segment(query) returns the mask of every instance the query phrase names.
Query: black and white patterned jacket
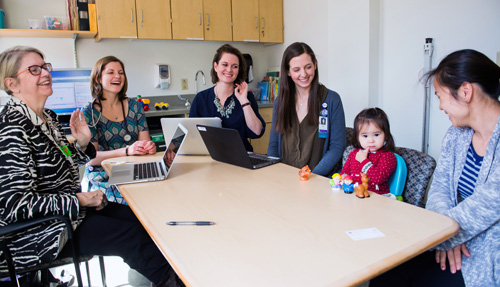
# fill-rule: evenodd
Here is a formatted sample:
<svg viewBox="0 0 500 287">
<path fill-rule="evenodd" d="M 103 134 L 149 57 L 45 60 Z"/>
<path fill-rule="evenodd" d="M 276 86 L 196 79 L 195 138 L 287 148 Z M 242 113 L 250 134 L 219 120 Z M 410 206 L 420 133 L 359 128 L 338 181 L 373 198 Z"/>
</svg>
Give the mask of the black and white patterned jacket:
<svg viewBox="0 0 500 287">
<path fill-rule="evenodd" d="M 12 97 L 0 113 L 0 228 L 12 223 L 34 218 L 57 214 L 66 216 L 74 222 L 75 228 L 85 215 L 84 209 L 80 209 L 75 193 L 80 191 L 78 164 L 83 164 L 95 156 L 96 152 L 94 146 L 89 144 L 84 153 L 73 143 L 69 143 L 64 134 L 54 112 L 50 110 L 44 110 L 47 125 L 27 106 L 19 99 Z M 52 222 L 29 229 L 12 238 L 14 265 L 19 266 L 34 266 L 41 262 L 55 258 L 62 248 L 66 241 L 63 223 Z M 72 154 L 67 158 L 58 146 L 67 145 Z M 0 251 L 0 271 L 6 271 L 6 263 Z"/>
</svg>

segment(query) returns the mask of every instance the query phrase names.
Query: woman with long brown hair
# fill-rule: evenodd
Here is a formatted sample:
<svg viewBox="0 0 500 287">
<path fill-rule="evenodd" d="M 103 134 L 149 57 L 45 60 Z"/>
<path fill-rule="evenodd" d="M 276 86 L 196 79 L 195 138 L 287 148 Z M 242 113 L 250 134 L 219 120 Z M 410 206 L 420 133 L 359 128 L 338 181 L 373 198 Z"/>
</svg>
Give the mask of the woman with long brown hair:
<svg viewBox="0 0 500 287">
<path fill-rule="evenodd" d="M 345 146 L 345 121 L 343 108 L 340 96 L 336 92 L 329 90 L 319 82 L 318 65 L 315 54 L 307 44 L 296 42 L 289 46 L 284 53 L 281 66 L 279 88 L 279 94 L 274 103 L 273 114 L 273 121 L 267 155 L 281 157 L 284 163 L 300 168 L 308 164 L 313 173 L 325 176 L 329 176 L 333 174 L 335 167 L 341 168 L 338 164 L 341 159 Z"/>
<path fill-rule="evenodd" d="M 114 185 L 108 186 L 109 177 L 102 167 L 101 162 L 106 159 L 115 157 L 152 154 L 156 153 L 156 146 L 151 140 L 142 104 L 133 98 L 126 98 L 128 83 L 123 62 L 114 56 L 107 56 L 97 61 L 93 68 L 91 75 L 91 89 L 93 100 L 90 104 L 83 108 L 85 119 L 90 128 L 92 135 L 91 142 L 97 151 L 96 157 L 87 164 L 83 180 L 83 186 L 88 186 L 88 191 L 100 190 L 105 193 L 109 201 L 127 204 L 117 189 Z"/>
</svg>

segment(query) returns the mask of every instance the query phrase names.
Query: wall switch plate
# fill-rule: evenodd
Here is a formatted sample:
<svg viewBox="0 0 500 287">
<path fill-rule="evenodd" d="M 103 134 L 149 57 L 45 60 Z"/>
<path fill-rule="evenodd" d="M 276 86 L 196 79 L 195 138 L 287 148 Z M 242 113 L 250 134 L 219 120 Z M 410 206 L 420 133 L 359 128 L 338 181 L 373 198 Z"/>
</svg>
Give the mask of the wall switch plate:
<svg viewBox="0 0 500 287">
<path fill-rule="evenodd" d="M 182 78 L 184 79 L 181 79 L 181 86 L 182 90 L 188 90 L 188 80 L 186 78 Z"/>
</svg>

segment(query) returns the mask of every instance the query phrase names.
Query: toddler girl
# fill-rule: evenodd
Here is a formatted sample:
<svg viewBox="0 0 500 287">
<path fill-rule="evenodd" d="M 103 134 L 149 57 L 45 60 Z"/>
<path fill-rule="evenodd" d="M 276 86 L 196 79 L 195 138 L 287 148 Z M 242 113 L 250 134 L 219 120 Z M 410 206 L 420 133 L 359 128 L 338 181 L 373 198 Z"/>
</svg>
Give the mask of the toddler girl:
<svg viewBox="0 0 500 287">
<path fill-rule="evenodd" d="M 368 183 L 368 190 L 380 194 L 385 194 L 389 193 L 388 181 L 391 175 L 395 170 L 397 163 L 396 157 L 393 153 L 395 146 L 393 138 L 390 132 L 390 127 L 388 118 L 384 111 L 379 108 L 369 108 L 362 111 L 357 115 L 354 121 L 354 144 L 355 150 L 351 152 L 342 170 L 341 174 L 345 174 L 350 175 L 355 183 L 361 184 L 360 172 L 364 173 L 371 179 Z"/>
</svg>

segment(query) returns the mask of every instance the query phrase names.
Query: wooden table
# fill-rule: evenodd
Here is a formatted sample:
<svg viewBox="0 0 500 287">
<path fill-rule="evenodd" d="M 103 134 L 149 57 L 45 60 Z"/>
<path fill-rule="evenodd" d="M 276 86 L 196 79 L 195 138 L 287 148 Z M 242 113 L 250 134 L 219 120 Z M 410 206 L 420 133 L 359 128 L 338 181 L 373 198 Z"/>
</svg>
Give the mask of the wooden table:
<svg viewBox="0 0 500 287">
<path fill-rule="evenodd" d="M 190 156 L 179 156 L 167 180 L 149 183 L 121 185 L 119 190 L 175 270 L 187 286 L 260 286 L 343 286 L 360 284 L 413 257 L 452 236 L 458 231 L 458 223 L 445 216 L 408 204 L 374 194 L 370 198 L 358 199 L 354 195 L 332 190 L 327 178 L 311 174 L 309 181 L 299 182 L 298 169 L 282 164 L 278 164 L 257 170 L 250 170 L 214 161 L 210 157 Z M 374 228 L 383 233 L 383 237 L 360 240 L 353 240 L 346 231 Z M 203 221 L 215 221 L 213 226 L 170 226 L 165 223 L 172 221 Z M 160 158 L 156 156 L 118 158 L 113 160 L 132 160 L 142 161 Z M 108 159 L 102 165 L 109 171 L 110 165 Z"/>
</svg>

